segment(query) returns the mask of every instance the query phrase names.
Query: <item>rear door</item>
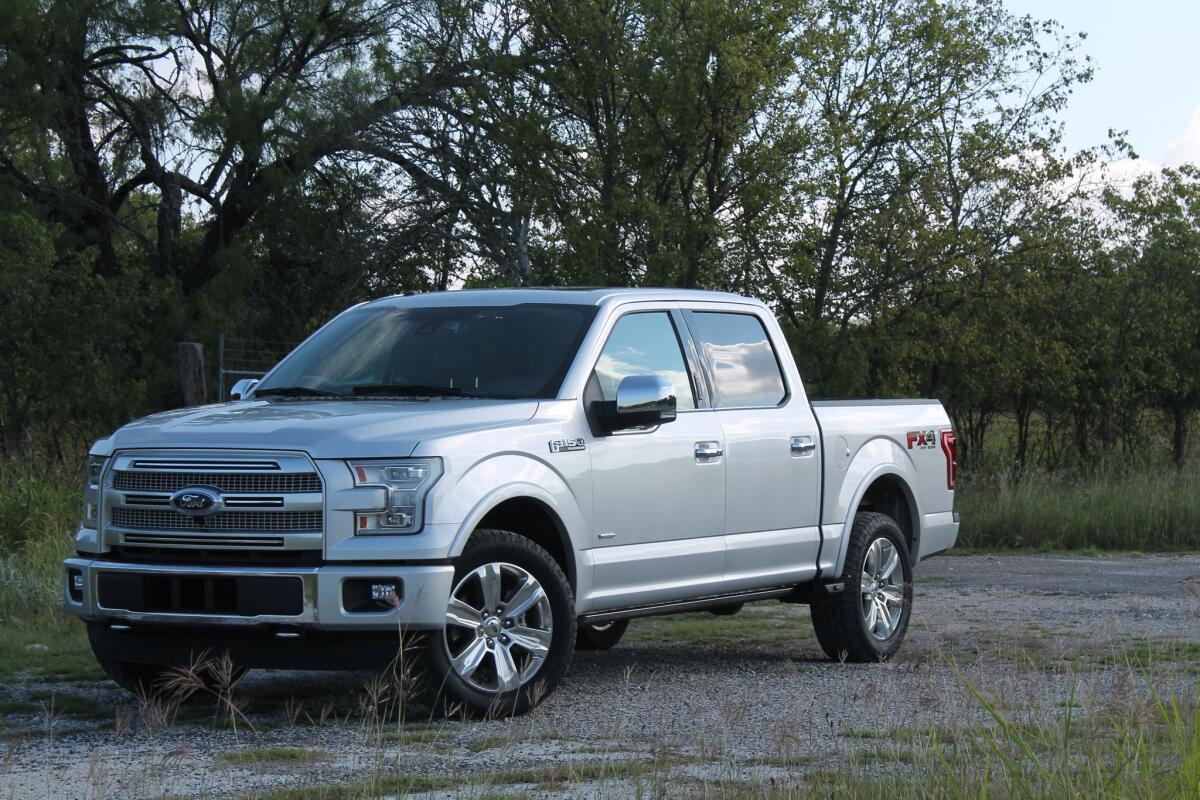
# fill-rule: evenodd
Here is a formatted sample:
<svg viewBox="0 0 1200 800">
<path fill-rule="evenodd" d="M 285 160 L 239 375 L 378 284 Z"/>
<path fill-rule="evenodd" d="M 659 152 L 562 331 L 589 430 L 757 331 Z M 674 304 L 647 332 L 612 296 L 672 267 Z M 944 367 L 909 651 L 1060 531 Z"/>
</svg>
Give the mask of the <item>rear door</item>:
<svg viewBox="0 0 1200 800">
<path fill-rule="evenodd" d="M 695 339 L 712 387 L 716 412 L 724 435 L 726 480 L 725 529 L 726 553 L 724 584 L 727 589 L 768 587 L 805 579 L 815 574 L 820 543 L 819 526 L 820 492 L 819 437 L 816 420 L 799 383 L 791 387 L 768 330 L 778 330 L 775 321 L 763 310 L 748 306 L 696 306 L 685 311 L 688 326 Z"/>
<path fill-rule="evenodd" d="M 678 404 L 678 419 L 651 429 L 636 429 L 595 437 L 590 442 L 593 488 L 593 607 L 629 606 L 690 597 L 711 592 L 721 583 L 724 566 L 724 533 L 725 471 L 721 425 L 705 401 L 705 388 L 693 373 L 694 360 L 682 345 L 689 341 L 677 311 L 667 308 L 637 308 L 624 312 L 613 322 L 589 380 L 583 401 L 613 400 L 621 378 L 633 375 L 660 375 L 673 382 Z"/>
</svg>

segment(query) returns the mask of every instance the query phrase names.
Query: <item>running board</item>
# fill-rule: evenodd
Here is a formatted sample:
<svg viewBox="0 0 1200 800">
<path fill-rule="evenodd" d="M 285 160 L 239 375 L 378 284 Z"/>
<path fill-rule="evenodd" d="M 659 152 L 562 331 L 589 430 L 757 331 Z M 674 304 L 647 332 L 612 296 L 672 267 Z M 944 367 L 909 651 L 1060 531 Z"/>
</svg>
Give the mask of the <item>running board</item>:
<svg viewBox="0 0 1200 800">
<path fill-rule="evenodd" d="M 798 592 L 795 585 L 771 589 L 749 591 L 690 600 L 586 613 L 579 617 L 580 624 L 601 624 L 616 620 L 689 612 L 731 605 L 739 603 L 791 596 Z"/>
</svg>

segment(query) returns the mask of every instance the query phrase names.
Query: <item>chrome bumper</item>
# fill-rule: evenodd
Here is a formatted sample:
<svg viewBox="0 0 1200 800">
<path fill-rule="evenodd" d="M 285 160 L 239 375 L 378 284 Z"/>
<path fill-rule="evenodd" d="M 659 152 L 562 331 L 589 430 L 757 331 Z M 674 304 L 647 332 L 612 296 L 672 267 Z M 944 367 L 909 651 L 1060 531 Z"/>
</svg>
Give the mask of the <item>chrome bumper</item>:
<svg viewBox="0 0 1200 800">
<path fill-rule="evenodd" d="M 190 624 L 246 627 L 297 626 L 319 629 L 356 630 L 438 629 L 443 626 L 453 575 L 453 567 L 449 565 L 415 566 L 381 564 L 377 565 L 329 565 L 307 568 L 250 568 L 135 564 L 83 558 L 69 558 L 63 564 L 63 589 L 67 610 L 78 617 L 93 621 L 163 624 Z M 234 578 L 297 578 L 302 584 L 302 610 L 296 615 L 265 615 L 245 616 L 228 614 L 155 611 L 151 612 L 103 607 L 99 590 L 99 576 L 106 572 L 124 574 Z M 343 605 L 343 583 L 349 579 L 395 580 L 401 586 L 399 603 L 395 608 L 377 611 L 347 611 Z M 73 572 L 81 577 L 81 591 L 72 596 Z"/>
</svg>

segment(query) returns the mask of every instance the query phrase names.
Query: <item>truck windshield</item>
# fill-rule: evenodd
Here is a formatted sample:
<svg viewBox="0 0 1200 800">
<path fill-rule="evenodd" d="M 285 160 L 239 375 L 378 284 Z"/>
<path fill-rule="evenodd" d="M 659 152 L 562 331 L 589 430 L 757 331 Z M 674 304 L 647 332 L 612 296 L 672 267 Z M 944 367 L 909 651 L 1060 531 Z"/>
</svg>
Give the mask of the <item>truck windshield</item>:
<svg viewBox="0 0 1200 800">
<path fill-rule="evenodd" d="M 342 314 L 292 353 L 254 392 L 255 396 L 309 398 L 329 397 L 448 396 L 547 399 L 555 396 L 575 353 L 595 313 L 595 307 L 560 304 L 523 304 L 506 306 L 410 307 L 369 306 Z"/>
</svg>

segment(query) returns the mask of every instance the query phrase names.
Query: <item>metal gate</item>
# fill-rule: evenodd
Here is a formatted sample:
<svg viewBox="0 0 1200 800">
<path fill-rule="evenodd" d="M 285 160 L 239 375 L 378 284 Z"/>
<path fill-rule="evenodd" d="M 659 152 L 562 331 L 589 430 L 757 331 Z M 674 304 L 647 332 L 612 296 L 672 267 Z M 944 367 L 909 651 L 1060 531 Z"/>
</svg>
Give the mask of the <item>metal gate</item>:
<svg viewBox="0 0 1200 800">
<path fill-rule="evenodd" d="M 227 399 L 227 392 L 239 378 L 261 378 L 280 360 L 295 347 L 297 343 L 256 339 L 241 339 L 227 338 L 223 333 L 218 336 L 217 358 L 218 362 L 217 401 L 221 402 Z"/>
</svg>

